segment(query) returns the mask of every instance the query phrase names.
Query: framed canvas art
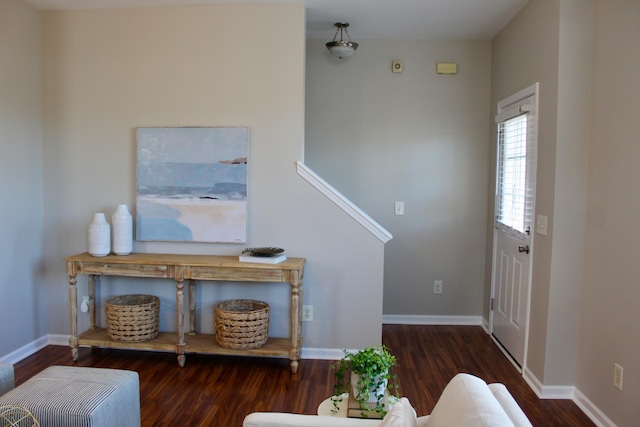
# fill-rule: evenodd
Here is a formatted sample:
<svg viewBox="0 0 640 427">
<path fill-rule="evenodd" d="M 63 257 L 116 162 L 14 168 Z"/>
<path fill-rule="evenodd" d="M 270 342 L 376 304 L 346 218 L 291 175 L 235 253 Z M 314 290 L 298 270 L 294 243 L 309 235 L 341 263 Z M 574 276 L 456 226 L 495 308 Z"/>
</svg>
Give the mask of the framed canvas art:
<svg viewBox="0 0 640 427">
<path fill-rule="evenodd" d="M 207 242 L 214 243 L 247 243 L 247 187 L 248 127 L 165 127 L 161 128 L 137 128 L 136 240 L 143 241 Z"/>
</svg>

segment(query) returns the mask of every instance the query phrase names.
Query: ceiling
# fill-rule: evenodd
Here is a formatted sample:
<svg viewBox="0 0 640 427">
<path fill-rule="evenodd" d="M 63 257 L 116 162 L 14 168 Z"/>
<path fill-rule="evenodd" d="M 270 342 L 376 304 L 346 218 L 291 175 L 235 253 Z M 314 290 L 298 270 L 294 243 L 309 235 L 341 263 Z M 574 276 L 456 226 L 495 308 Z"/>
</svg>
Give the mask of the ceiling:
<svg viewBox="0 0 640 427">
<path fill-rule="evenodd" d="M 334 22 L 350 22 L 349 33 L 353 41 L 364 39 L 413 39 L 446 40 L 491 39 L 529 0 L 305 0 L 124 0 L 23 0 L 41 10 L 64 9 L 83 9 L 183 5 L 262 3 L 306 3 L 307 38 L 332 39 L 335 31 Z"/>
</svg>

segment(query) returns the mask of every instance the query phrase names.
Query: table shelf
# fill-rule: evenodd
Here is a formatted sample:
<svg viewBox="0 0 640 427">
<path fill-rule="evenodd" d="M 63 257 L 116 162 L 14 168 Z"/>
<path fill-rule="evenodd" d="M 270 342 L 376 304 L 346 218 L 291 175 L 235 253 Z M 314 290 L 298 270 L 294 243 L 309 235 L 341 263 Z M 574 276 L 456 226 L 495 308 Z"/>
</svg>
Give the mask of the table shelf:
<svg viewBox="0 0 640 427">
<path fill-rule="evenodd" d="M 291 338 L 268 338 L 267 342 L 258 349 L 236 350 L 223 347 L 216 342 L 214 334 L 185 335 L 185 353 L 215 354 L 224 355 L 247 355 L 268 357 L 289 356 Z M 119 342 L 111 340 L 105 327 L 87 330 L 78 336 L 78 345 L 85 346 L 151 351 L 164 351 L 175 352 L 177 345 L 176 332 L 159 332 L 157 337 L 151 340 L 142 342 Z"/>
</svg>

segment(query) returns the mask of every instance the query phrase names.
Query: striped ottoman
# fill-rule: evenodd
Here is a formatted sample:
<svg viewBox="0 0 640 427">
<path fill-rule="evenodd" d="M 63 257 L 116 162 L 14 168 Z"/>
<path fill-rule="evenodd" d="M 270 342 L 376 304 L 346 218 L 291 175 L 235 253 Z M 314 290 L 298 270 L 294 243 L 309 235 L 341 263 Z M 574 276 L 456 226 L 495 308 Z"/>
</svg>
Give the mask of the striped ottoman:
<svg viewBox="0 0 640 427">
<path fill-rule="evenodd" d="M 29 410 L 39 421 L 42 427 L 140 427 L 140 407 L 139 378 L 136 372 L 124 370 L 78 367 L 53 366 L 46 369 L 11 391 L 0 397 L 0 406 L 9 405 L 19 405 Z"/>
<path fill-rule="evenodd" d="M 13 389 L 14 387 L 14 370 L 13 365 L 8 363 L 0 362 L 0 396 Z"/>
</svg>

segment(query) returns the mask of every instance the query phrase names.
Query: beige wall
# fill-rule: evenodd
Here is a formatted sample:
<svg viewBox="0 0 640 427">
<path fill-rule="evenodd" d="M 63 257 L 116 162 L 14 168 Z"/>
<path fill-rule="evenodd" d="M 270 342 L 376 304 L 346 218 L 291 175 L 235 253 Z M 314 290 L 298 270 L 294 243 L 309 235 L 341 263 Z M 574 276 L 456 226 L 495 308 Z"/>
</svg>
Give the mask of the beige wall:
<svg viewBox="0 0 640 427">
<path fill-rule="evenodd" d="M 329 55 L 322 40 L 310 40 L 307 44 L 306 135 L 305 161 L 394 235 L 385 248 L 384 315 L 445 316 L 475 316 L 478 320 L 482 314 L 484 285 L 485 235 L 489 168 L 489 145 L 490 43 L 486 41 L 464 41 L 456 42 L 409 40 L 358 40 L 360 47 L 354 56 L 341 61 Z M 457 62 L 458 75 L 438 75 L 435 71 L 437 62 Z M 394 216 L 394 201 L 405 202 L 405 216 Z M 444 291 L 440 296 L 433 293 L 433 280 L 444 280 Z M 404 73 L 392 73 L 391 61 L 403 60 Z"/>
<path fill-rule="evenodd" d="M 550 329 L 546 356 L 553 363 L 547 363 L 544 378 L 545 385 L 574 384 L 579 324 L 580 299 L 576 296 L 581 295 L 586 214 L 591 77 L 593 34 L 593 1 L 575 0 L 562 0 L 560 4 L 558 92 L 558 113 L 556 154 L 553 244 L 549 318 Z"/>
<path fill-rule="evenodd" d="M 493 41 L 492 88 L 492 104 L 534 82 L 540 82 L 537 169 L 535 215 L 546 215 L 549 220 L 548 235 L 544 236 L 534 233 L 529 333 L 525 369 L 545 386 L 574 384 L 579 322 L 579 306 L 582 272 L 586 194 L 592 19 L 592 4 L 570 0 L 529 2 L 524 8 Z"/>
<path fill-rule="evenodd" d="M 0 180 L 0 267 L 2 274 L 0 281 L 0 322 L 2 328 L 0 343 L 0 355 L 5 355 L 32 342 L 47 332 L 45 294 L 45 284 L 43 278 L 43 171 L 41 94 L 41 40 L 40 17 L 36 10 L 17 0 L 2 0 L 0 4 Z"/>
<path fill-rule="evenodd" d="M 294 163 L 302 158 L 304 107 L 304 11 L 300 5 L 192 7 L 45 13 L 42 33 L 39 13 L 18 0 L 0 1 L 0 50 L 8 59 L 0 69 L 0 129 L 2 196 L 6 202 L 0 211 L 2 278 L 0 306 L 0 324 L 21 326 L 3 329 L 0 352 L 3 356 L 47 334 L 69 333 L 67 291 L 63 256 L 86 250 L 86 227 L 94 211 L 110 212 L 120 202 L 135 206 L 135 128 L 139 126 L 238 125 L 251 127 L 251 199 L 249 244 L 277 244 L 309 260 L 305 278 L 305 304 L 315 305 L 314 322 L 304 324 L 305 347 L 339 348 L 364 346 L 379 340 L 382 305 L 383 245 L 296 176 Z M 589 33 L 590 8 L 576 0 L 530 2 L 492 42 L 491 104 L 538 80 L 541 84 L 541 117 L 537 212 L 550 216 L 550 236 L 536 239 L 528 369 L 545 384 L 575 384 L 579 394 L 619 426 L 636 424 L 640 382 L 633 364 L 640 359 L 640 333 L 634 313 L 640 302 L 635 249 L 640 243 L 636 189 L 638 149 L 634 120 L 639 116 L 637 80 L 640 8 L 635 0 L 595 0 L 594 34 Z M 377 95 L 376 105 L 395 102 L 387 111 L 394 120 L 425 121 L 428 115 L 405 115 L 400 101 L 392 98 L 411 75 L 414 53 L 434 46 L 410 47 L 403 76 L 389 74 L 389 61 L 396 58 L 391 43 L 371 42 L 373 56 L 363 55 L 367 73 L 357 65 L 335 64 L 329 71 L 354 82 L 369 77 L 361 89 L 343 88 L 354 99 Z M 271 302 L 279 316 L 274 319 L 276 331 L 284 332 L 287 288 L 261 289 L 243 285 L 201 288 L 201 330 L 211 330 L 209 309 L 217 298 L 251 295 Z M 406 217 L 393 217 L 391 208 L 398 192 L 385 188 L 390 197 L 378 200 L 376 191 L 362 191 L 377 174 L 364 173 L 343 192 L 371 205 L 394 233 L 397 220 L 409 222 L 413 203 L 408 204 Z M 166 312 L 162 325 L 171 328 L 173 291 L 171 283 L 112 279 L 100 295 L 122 292 L 158 292 Z M 235 253 L 242 248 L 232 245 L 136 243 L 136 250 L 191 253 Z M 361 158 L 390 157 L 398 148 L 386 147 L 373 135 L 346 135 L 341 142 L 359 140 L 358 155 L 371 142 L 380 150 Z M 326 168 L 327 175 L 345 173 L 359 156 L 333 158 L 342 168 Z M 623 392 L 612 387 L 614 362 L 626 368 Z M 380 79 L 396 88 L 390 93 L 363 90 Z M 578 235 L 581 218 L 572 223 L 586 197 L 587 204 L 584 236 Z M 471 113 L 478 131 L 490 135 L 491 113 L 485 122 Z M 461 56 L 484 70 L 485 53 Z M 322 60 L 313 42 L 308 45 L 310 62 L 319 67 Z M 233 34 L 240 37 L 229 51 L 216 41 Z M 585 241 L 583 263 L 574 251 L 573 239 Z M 406 125 L 404 129 L 415 129 L 429 135 L 439 126 Z M 356 124 L 366 122 L 366 115 L 355 109 L 350 116 Z M 289 43 L 284 50 L 264 49 L 268 42 Z M 468 89 L 482 98 L 490 88 L 473 85 Z M 590 140 L 585 198 L 585 139 Z M 353 301 L 367 300 L 367 309 L 353 310 Z M 410 92 L 417 107 L 426 92 Z M 475 153 L 482 159 L 494 159 L 484 148 Z M 585 124 L 585 103 L 591 105 L 590 121 Z M 280 39 L 282 27 L 296 36 Z M 475 313 L 478 302 L 463 305 Z M 461 67 L 458 81 L 464 78 L 468 67 Z M 478 267 L 472 276 L 491 272 Z M 593 36 L 593 53 L 585 48 Z M 316 139 L 322 130 L 310 128 Z M 581 271 L 580 287 L 574 283 Z"/>
<path fill-rule="evenodd" d="M 640 88 L 633 72 L 640 64 L 636 48 L 640 40 L 640 5 L 634 1 L 593 1 L 562 0 L 530 2 L 493 42 L 493 101 L 535 80 L 541 81 L 540 129 L 536 212 L 550 216 L 549 237 L 536 236 L 528 360 L 527 367 L 543 386 L 576 385 L 576 398 L 581 406 L 603 425 L 637 425 L 637 403 L 640 399 L 640 382 L 633 366 L 640 357 L 640 333 L 635 316 L 640 300 L 637 283 L 639 272 L 633 249 L 640 238 L 637 218 L 640 210 L 633 184 L 640 178 L 637 171 L 638 147 L 634 124 L 639 113 L 637 100 Z M 613 386 L 614 362 L 625 367 L 623 392 Z"/>
<path fill-rule="evenodd" d="M 640 372 L 638 368 L 640 357 L 640 330 L 637 313 L 640 306 L 640 266 L 636 249 L 640 244 L 640 194 L 638 189 L 640 149 L 637 126 L 640 115 L 640 87 L 635 70 L 640 69 L 640 3 L 634 0 L 596 0 L 591 127 L 589 166 L 589 183 L 581 325 L 577 364 L 576 387 L 618 426 L 638 425 L 638 403 L 640 399 Z M 614 362 L 624 367 L 623 391 L 619 391 L 613 385 Z"/>
<path fill-rule="evenodd" d="M 303 302 L 314 306 L 314 321 L 303 325 L 305 347 L 333 348 L 358 347 L 381 342 L 383 244 L 337 208 L 296 174 L 295 163 L 302 159 L 304 119 L 304 7 L 300 4 L 281 4 L 45 12 L 43 20 L 44 54 L 44 95 L 46 246 L 49 333 L 69 333 L 66 281 L 63 257 L 86 250 L 87 226 L 94 212 L 105 212 L 109 216 L 119 203 L 127 203 L 135 212 L 135 128 L 143 126 L 247 126 L 250 130 L 249 194 L 249 238 L 246 246 L 282 246 L 292 256 L 308 257 Z M 259 286 L 238 284 L 217 286 L 203 284 L 199 291 L 199 331 L 212 332 L 213 304 L 221 299 L 254 297 L 272 304 L 272 335 L 281 336 L 288 334 L 288 285 Z M 102 300 L 113 294 L 145 292 L 161 297 L 161 329 L 170 330 L 175 327 L 175 285 L 166 281 L 111 279 L 101 289 Z M 134 242 L 134 251 L 178 253 L 239 254 L 245 245 Z M 353 302 L 366 299 L 366 310 L 352 310 Z M 81 278 L 79 293 L 86 292 L 86 278 Z M 86 315 L 81 318 L 81 326 L 87 326 Z"/>
<path fill-rule="evenodd" d="M 537 193 L 535 203 L 536 213 L 548 216 L 550 225 L 548 237 L 539 237 L 534 234 L 533 273 L 531 289 L 530 332 L 526 366 L 542 380 L 544 375 L 545 355 L 547 344 L 548 314 L 553 231 L 555 226 L 553 217 L 556 155 L 556 134 L 557 118 L 559 11 L 558 1 L 545 1 L 528 2 L 525 7 L 494 39 L 492 45 L 492 97 L 491 104 L 494 112 L 499 101 L 536 82 L 540 82 L 539 108 Z M 492 201 L 489 218 L 493 218 Z M 495 162 L 492 155 L 492 170 Z"/>
</svg>

